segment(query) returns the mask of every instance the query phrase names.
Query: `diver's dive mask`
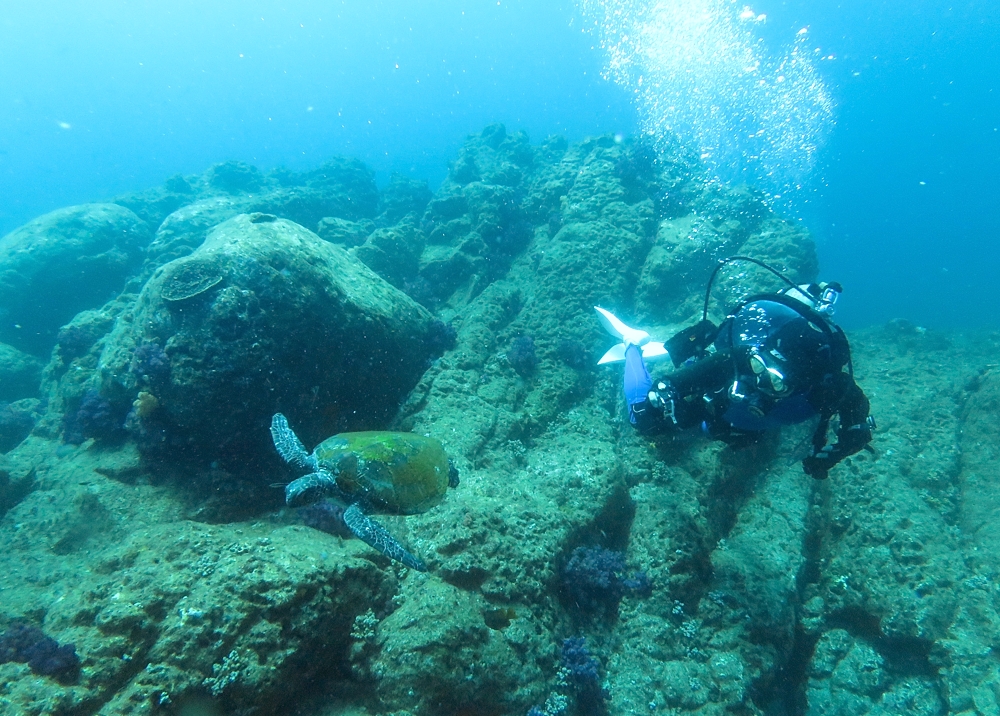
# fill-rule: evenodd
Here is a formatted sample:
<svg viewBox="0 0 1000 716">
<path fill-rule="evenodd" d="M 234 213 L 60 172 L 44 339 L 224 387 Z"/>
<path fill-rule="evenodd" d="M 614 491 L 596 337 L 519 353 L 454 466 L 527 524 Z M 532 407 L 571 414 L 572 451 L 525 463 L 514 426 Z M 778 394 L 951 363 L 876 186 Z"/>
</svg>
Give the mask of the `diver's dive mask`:
<svg viewBox="0 0 1000 716">
<path fill-rule="evenodd" d="M 751 349 L 748 359 L 750 368 L 756 377 L 758 388 L 770 393 L 778 397 L 784 396 L 791 392 L 786 375 L 780 367 L 780 361 L 772 359 L 756 349 Z"/>
</svg>

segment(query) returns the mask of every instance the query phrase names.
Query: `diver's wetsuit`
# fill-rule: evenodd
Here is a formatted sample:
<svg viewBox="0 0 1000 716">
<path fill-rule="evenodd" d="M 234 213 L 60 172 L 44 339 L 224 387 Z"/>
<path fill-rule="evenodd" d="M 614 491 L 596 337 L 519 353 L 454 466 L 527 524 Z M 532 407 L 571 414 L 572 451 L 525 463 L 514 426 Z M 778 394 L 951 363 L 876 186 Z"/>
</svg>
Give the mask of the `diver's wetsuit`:
<svg viewBox="0 0 1000 716">
<path fill-rule="evenodd" d="M 701 426 L 710 437 L 738 446 L 753 443 L 762 432 L 819 416 L 819 423 L 813 437 L 813 453 L 802 461 L 806 473 L 821 480 L 838 461 L 863 449 L 872 439 L 869 401 L 849 372 L 850 354 L 845 334 L 825 317 L 792 299 L 779 294 L 753 297 L 734 310 L 715 335 L 714 352 L 705 352 L 654 384 L 645 367 L 640 350 L 632 344 L 625 349 L 625 390 L 631 422 L 642 434 L 655 434 Z M 826 445 L 830 419 L 836 414 L 840 417 L 836 444 Z"/>
</svg>

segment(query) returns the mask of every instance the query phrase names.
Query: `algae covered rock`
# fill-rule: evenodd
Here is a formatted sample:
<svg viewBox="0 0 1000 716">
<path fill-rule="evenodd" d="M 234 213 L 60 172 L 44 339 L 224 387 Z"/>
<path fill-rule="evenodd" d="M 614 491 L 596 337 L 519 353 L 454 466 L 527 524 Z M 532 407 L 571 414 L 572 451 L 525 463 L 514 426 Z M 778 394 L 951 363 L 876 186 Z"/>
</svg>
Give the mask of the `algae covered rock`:
<svg viewBox="0 0 1000 716">
<path fill-rule="evenodd" d="M 28 354 L 18 350 L 12 346 L 0 343 L 0 402 L 17 400 L 37 395 L 41 376 L 41 365 L 40 361 Z"/>
<path fill-rule="evenodd" d="M 143 250 L 151 239 L 149 227 L 129 209 L 113 204 L 86 204 L 51 212 L 15 230 L 0 240 L 0 340 L 35 355 L 46 356 L 54 343 L 57 330 L 80 311 L 101 306 L 109 296 L 122 290 L 127 278 L 139 269 Z"/>
<path fill-rule="evenodd" d="M 65 557 L 48 552 L 44 562 L 50 581 L 73 581 L 73 588 L 64 592 L 33 585 L 31 560 L 23 545 L 26 534 L 44 529 L 32 516 L 39 500 L 65 507 L 63 498 L 30 497 L 10 516 L 23 526 L 17 538 L 5 528 L 3 546 L 13 554 L 0 584 L 13 598 L 5 600 L 0 626 L 12 620 L 38 621 L 62 643 L 73 643 L 82 662 L 79 676 L 70 684 L 32 677 L 26 664 L 0 664 L 4 684 L 0 704 L 3 713 L 61 713 L 74 716 L 98 713 L 126 715 L 189 712 L 210 702 L 219 713 L 277 714 L 318 680 L 350 689 L 349 665 L 357 619 L 373 608 L 381 614 L 396 586 L 393 574 L 358 556 L 360 547 L 300 526 L 204 525 L 182 520 L 128 520 L 114 494 L 123 490 L 147 510 L 162 505 L 163 496 L 102 482 L 101 474 L 93 474 L 92 485 L 65 515 L 76 523 L 57 544 Z"/>
<path fill-rule="evenodd" d="M 252 165 L 230 161 L 213 166 L 202 175 L 191 180 L 180 179 L 190 188 L 185 202 L 162 220 L 147 253 L 148 266 L 153 268 L 190 253 L 199 247 L 212 228 L 240 213 L 269 213 L 315 230 L 324 218 L 330 217 L 352 222 L 370 220 L 376 216 L 379 197 L 372 172 L 359 160 L 337 157 L 312 170 L 301 174 L 281 169 L 266 175 Z M 121 202 L 141 205 L 141 198 L 125 197 Z"/>
<path fill-rule="evenodd" d="M 410 223 L 402 222 L 392 227 L 374 230 L 361 245 L 353 250 L 355 256 L 390 283 L 398 288 L 402 288 L 407 280 L 413 278 L 417 272 L 419 258 L 424 245 L 423 233 Z"/>
<path fill-rule="evenodd" d="M 147 252 L 149 260 L 156 266 L 190 253 L 200 246 L 211 229 L 234 216 L 250 210 L 251 200 L 241 197 L 217 196 L 199 200 L 181 207 L 163 219 Z"/>
<path fill-rule="evenodd" d="M 336 244 L 340 244 L 348 248 L 362 244 L 375 228 L 374 222 L 366 220 L 356 222 L 334 217 L 325 217 L 319 221 L 316 233 L 323 239 Z"/>
<path fill-rule="evenodd" d="M 522 648 L 533 642 L 530 627 L 516 621 L 505 631 L 492 630 L 484 623 L 483 612 L 489 608 L 472 594 L 443 583 L 429 581 L 422 583 L 420 591 L 379 624 L 374 639 L 374 653 L 370 666 L 376 694 L 384 709 L 394 712 L 401 710 L 420 716 L 458 712 L 506 714 L 524 712 L 523 704 L 530 699 L 531 684 L 540 677 L 538 666 Z"/>
<path fill-rule="evenodd" d="M 308 443 L 335 432 L 382 425 L 423 372 L 434 349 L 429 342 L 433 317 L 342 250 L 295 224 L 267 215 L 240 215 L 214 229 L 201 247 L 189 256 L 170 262 L 156 271 L 143 288 L 133 309 L 119 317 L 102 356 L 102 395 L 126 409 L 145 391 L 157 400 L 136 426 L 141 433 L 158 435 L 162 446 L 183 446 L 184 454 L 205 456 L 241 470 L 263 457 L 274 459 L 267 435 L 271 415 L 279 409 L 290 414 Z"/>
<path fill-rule="evenodd" d="M 381 223 L 390 224 L 398 222 L 408 214 L 421 215 L 433 196 L 431 191 L 426 181 L 412 179 L 393 173 L 389 184 L 381 194 L 379 206 L 380 213 L 379 218 Z"/>
</svg>

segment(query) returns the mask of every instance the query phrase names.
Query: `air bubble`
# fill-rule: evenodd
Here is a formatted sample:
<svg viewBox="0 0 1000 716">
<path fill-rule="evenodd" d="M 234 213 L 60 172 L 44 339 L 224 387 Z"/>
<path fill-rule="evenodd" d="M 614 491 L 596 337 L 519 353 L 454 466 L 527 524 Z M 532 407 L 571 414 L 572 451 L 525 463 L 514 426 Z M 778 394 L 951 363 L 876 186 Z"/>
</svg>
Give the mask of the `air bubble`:
<svg viewBox="0 0 1000 716">
<path fill-rule="evenodd" d="M 678 141 L 702 157 L 717 179 L 751 181 L 772 195 L 789 195 L 806 182 L 816 163 L 818 153 L 833 126 L 833 101 L 814 64 L 812 43 L 807 47 L 807 27 L 798 32 L 782 56 L 770 56 L 756 34 L 756 21 L 764 21 L 750 7 L 727 0 L 579 0 L 584 15 L 594 22 L 600 45 L 605 54 L 604 75 L 631 93 L 638 112 L 641 130 L 665 148 Z"/>
</svg>

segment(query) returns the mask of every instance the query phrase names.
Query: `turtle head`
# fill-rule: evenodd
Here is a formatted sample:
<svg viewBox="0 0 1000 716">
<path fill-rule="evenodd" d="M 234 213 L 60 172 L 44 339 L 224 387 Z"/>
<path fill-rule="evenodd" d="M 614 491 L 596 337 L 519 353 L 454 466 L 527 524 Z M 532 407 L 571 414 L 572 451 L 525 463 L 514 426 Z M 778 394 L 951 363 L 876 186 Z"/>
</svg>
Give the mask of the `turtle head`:
<svg viewBox="0 0 1000 716">
<path fill-rule="evenodd" d="M 339 501 L 350 502 L 354 499 L 354 490 L 345 489 L 341 481 L 343 477 L 355 474 L 357 469 L 357 459 L 351 455 L 345 455 L 332 464 L 330 460 L 318 463 L 316 471 L 299 478 L 288 484 L 285 488 L 286 504 L 292 507 L 298 507 L 318 501 L 322 496 L 330 496 Z"/>
<path fill-rule="evenodd" d="M 325 471 L 319 471 L 301 477 L 288 484 L 285 489 L 286 504 L 291 507 L 300 507 L 317 501 L 329 487 L 333 481 L 332 477 Z"/>
</svg>

